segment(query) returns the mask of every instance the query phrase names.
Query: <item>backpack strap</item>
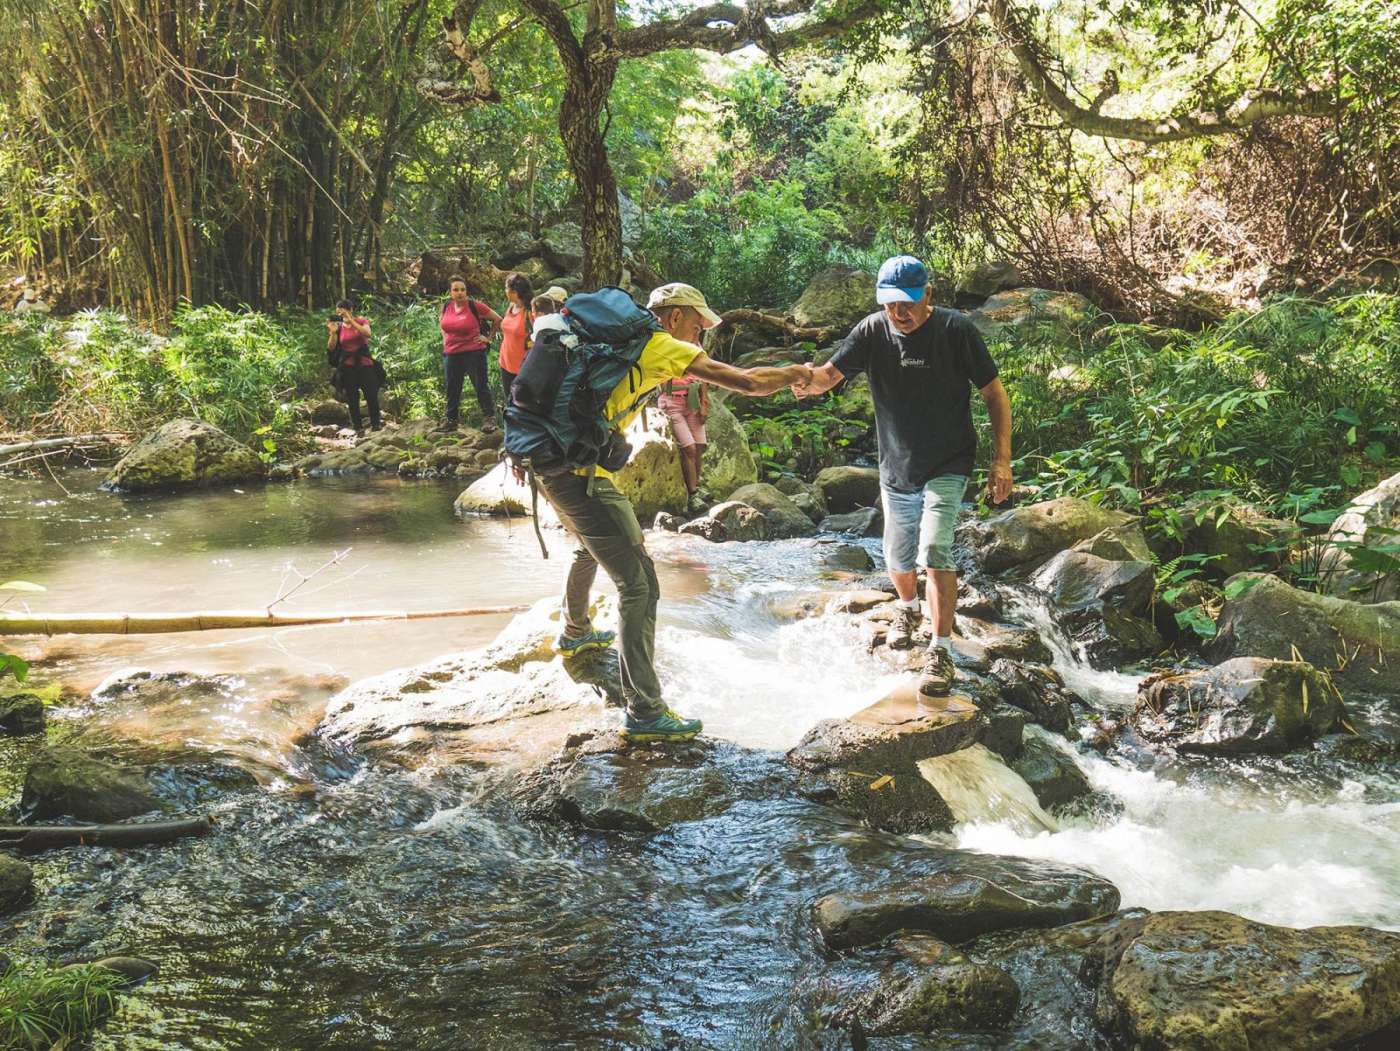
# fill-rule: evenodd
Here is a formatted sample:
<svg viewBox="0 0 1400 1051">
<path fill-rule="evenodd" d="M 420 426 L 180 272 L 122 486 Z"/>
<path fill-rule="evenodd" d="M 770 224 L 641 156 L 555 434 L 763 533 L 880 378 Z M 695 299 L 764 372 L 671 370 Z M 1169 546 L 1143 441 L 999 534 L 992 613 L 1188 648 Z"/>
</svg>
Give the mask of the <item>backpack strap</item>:
<svg viewBox="0 0 1400 1051">
<path fill-rule="evenodd" d="M 538 486 L 535 473 L 533 468 L 527 468 L 528 479 L 531 491 L 531 508 L 533 525 L 541 550 L 543 558 L 547 560 L 549 556 L 540 525 L 538 509 Z"/>
</svg>

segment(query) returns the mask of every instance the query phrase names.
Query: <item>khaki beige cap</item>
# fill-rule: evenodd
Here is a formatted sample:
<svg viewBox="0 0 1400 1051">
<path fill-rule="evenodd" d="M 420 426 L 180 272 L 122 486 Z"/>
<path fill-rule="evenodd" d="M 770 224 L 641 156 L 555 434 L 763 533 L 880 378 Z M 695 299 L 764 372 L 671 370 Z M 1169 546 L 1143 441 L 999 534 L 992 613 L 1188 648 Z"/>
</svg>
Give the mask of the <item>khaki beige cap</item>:
<svg viewBox="0 0 1400 1051">
<path fill-rule="evenodd" d="M 647 304 L 648 309 L 663 307 L 688 306 L 696 309 L 701 316 L 704 328 L 712 328 L 722 323 L 722 318 L 709 307 L 702 293 L 691 285 L 678 282 L 673 282 L 654 289 L 650 294 Z"/>
<path fill-rule="evenodd" d="M 570 297 L 568 291 L 561 286 L 557 285 L 552 285 L 543 291 L 543 295 L 556 301 L 562 303 Z"/>
</svg>

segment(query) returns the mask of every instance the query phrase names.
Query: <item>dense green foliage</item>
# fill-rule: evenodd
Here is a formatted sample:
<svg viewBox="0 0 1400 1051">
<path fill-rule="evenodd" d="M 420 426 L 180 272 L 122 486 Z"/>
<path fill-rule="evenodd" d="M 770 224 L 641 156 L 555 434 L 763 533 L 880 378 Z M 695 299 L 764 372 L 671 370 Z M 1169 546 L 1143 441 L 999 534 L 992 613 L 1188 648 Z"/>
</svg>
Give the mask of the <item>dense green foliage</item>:
<svg viewBox="0 0 1400 1051">
<path fill-rule="evenodd" d="M 330 397 L 324 317 L 289 308 L 274 315 L 211 306 L 182 309 L 172 318 L 170 336 L 157 336 L 111 310 L 86 311 L 70 318 L 32 316 L 0 322 L 0 428 L 22 431 L 41 429 L 85 433 L 108 431 L 138 432 L 173 416 L 192 416 L 217 425 L 240 439 L 264 443 L 267 454 L 299 431 L 298 404 L 312 395 Z M 381 309 L 373 303 L 361 309 L 372 319 L 374 353 L 385 365 L 402 411 L 411 416 L 438 415 L 442 410 L 441 343 L 436 303 L 417 303 L 405 308 Z"/>
<path fill-rule="evenodd" d="M 115 972 L 86 966 L 59 968 L 37 963 L 10 963 L 0 979 L 0 1045 L 9 1048 L 50 1048 L 67 1039 L 78 1039 L 86 1035 L 116 1008 L 116 993 L 125 980 Z"/>
<path fill-rule="evenodd" d="M 1308 510 L 1317 502 L 1316 489 L 1354 490 L 1400 452 L 1400 298 L 1370 294 L 1323 303 L 1297 298 L 1277 299 L 1255 314 L 1239 314 L 1198 334 L 1147 332 L 1134 326 L 1109 326 L 1076 346 L 1054 328 L 993 345 L 1012 396 L 1019 477 L 1042 486 L 1048 494 L 1098 497 L 1137 511 L 1167 495 L 1209 490 L 1228 492 L 1287 514 L 1297 514 L 1302 493 Z"/>
</svg>

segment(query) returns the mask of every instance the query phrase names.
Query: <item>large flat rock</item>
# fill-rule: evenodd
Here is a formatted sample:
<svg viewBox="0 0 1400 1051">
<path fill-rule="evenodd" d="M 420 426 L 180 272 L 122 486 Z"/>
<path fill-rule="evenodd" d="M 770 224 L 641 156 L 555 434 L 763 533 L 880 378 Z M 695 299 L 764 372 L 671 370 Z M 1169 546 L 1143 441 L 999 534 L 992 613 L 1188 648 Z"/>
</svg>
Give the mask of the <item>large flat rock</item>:
<svg viewBox="0 0 1400 1051">
<path fill-rule="evenodd" d="M 839 892 L 819 898 L 813 908 L 814 922 L 829 949 L 846 949 L 873 944 L 898 931 L 925 932 L 952 943 L 964 942 L 993 931 L 1057 926 L 1114 912 L 1119 906 L 1119 891 L 1110 883 L 1086 871 L 1046 862 L 990 855 L 966 854 L 950 858 L 947 870 L 910 880 L 864 890 Z"/>
</svg>

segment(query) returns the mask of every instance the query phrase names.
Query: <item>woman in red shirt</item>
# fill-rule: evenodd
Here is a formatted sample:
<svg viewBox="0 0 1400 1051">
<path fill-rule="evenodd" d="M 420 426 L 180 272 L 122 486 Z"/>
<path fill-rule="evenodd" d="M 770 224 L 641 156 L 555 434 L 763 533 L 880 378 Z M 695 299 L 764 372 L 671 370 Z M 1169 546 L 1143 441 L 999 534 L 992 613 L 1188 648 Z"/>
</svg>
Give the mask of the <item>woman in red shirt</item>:
<svg viewBox="0 0 1400 1051">
<path fill-rule="evenodd" d="M 343 298 L 336 306 L 337 317 L 327 320 L 328 338 L 328 351 L 332 356 L 332 364 L 336 364 L 335 357 L 338 351 L 338 366 L 352 422 L 357 435 L 363 435 L 363 424 L 360 408 L 360 392 L 363 391 L 370 417 L 371 428 L 377 432 L 383 427 L 378 398 L 379 386 L 376 366 L 368 348 L 371 331 L 368 317 L 355 316 L 353 301 Z"/>
<path fill-rule="evenodd" d="M 440 313 L 440 326 L 443 336 L 444 369 L 446 389 L 446 420 L 441 430 L 452 431 L 458 426 L 461 395 L 465 378 L 470 376 L 483 417 L 482 430 L 496 430 L 495 409 L 488 378 L 487 339 L 481 332 L 481 319 L 500 324 L 501 317 L 486 303 L 469 299 L 465 279 L 455 275 L 449 279 L 449 299 Z"/>
<path fill-rule="evenodd" d="M 515 272 L 506 277 L 505 288 L 509 308 L 500 321 L 501 343 L 499 354 L 499 364 L 502 377 L 504 407 L 510 406 L 512 385 L 524 362 L 528 349 L 529 330 L 531 321 L 530 306 L 533 295 L 531 283 L 525 275 Z"/>
</svg>

